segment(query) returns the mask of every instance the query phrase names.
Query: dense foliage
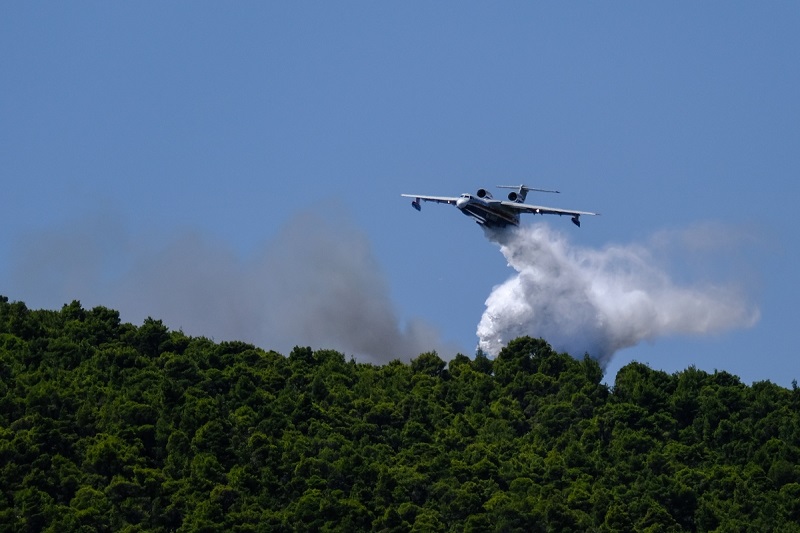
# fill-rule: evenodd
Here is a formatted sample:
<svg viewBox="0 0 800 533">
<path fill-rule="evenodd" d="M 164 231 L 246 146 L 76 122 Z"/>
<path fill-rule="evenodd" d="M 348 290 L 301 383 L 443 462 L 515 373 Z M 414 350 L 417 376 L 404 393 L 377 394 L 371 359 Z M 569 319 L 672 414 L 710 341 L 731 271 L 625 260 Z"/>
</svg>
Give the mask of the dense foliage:
<svg viewBox="0 0 800 533">
<path fill-rule="evenodd" d="M 0 296 L 0 528 L 13 531 L 218 530 L 549 531 L 800 530 L 800 393 L 764 381 L 748 387 L 726 372 L 707 373 L 691 368 L 671 376 L 635 362 L 621 369 L 611 390 L 601 383 L 602 371 L 596 362 L 554 352 L 544 341 L 524 337 L 511 343 L 495 360 L 458 356 L 447 365 L 434 353 L 424 353 L 408 364 L 397 361 L 381 366 L 357 363 L 334 351 L 297 348 L 287 357 L 238 342 L 217 343 L 170 330 L 151 318 L 138 327 L 120 322 L 119 313 L 102 307 L 86 310 L 76 301 L 57 311 L 33 310 Z"/>
</svg>

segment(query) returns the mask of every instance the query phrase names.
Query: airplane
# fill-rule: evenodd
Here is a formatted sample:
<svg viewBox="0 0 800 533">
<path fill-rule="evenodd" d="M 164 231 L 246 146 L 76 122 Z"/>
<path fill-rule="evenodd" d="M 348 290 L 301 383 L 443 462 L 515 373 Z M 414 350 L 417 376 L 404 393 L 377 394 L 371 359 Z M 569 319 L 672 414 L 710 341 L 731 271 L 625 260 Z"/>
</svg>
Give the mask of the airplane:
<svg viewBox="0 0 800 533">
<path fill-rule="evenodd" d="M 519 226 L 519 213 L 567 215 L 571 216 L 571 221 L 580 228 L 580 215 L 599 215 L 596 213 L 532 205 L 524 203 L 528 192 L 533 191 L 537 192 L 558 193 L 560 191 L 533 188 L 523 185 L 499 185 L 498 188 L 515 189 L 508 194 L 508 201 L 494 199 L 489 191 L 482 188 L 477 191 L 476 195 L 465 193 L 457 197 L 447 197 L 400 194 L 404 197 L 413 198 L 412 205 L 416 210 L 421 211 L 421 201 L 427 201 L 454 205 L 464 214 L 473 218 L 478 224 L 488 228 L 503 228 L 510 225 Z"/>
</svg>

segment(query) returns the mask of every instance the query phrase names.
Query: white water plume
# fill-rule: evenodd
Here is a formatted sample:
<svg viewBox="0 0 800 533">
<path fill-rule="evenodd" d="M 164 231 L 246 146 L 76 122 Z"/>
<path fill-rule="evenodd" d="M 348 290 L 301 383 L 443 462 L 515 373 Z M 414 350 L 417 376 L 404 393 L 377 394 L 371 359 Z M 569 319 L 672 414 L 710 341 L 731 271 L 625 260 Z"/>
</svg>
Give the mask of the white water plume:
<svg viewBox="0 0 800 533">
<path fill-rule="evenodd" d="M 735 328 L 752 326 L 759 318 L 759 310 L 748 302 L 737 286 L 707 283 L 683 286 L 675 282 L 648 247 L 640 245 L 618 245 L 597 249 L 574 246 L 544 223 L 512 230 L 487 231 L 487 236 L 500 245 L 501 251 L 517 274 L 493 289 L 486 302 L 486 308 L 477 329 L 479 348 L 493 357 L 512 339 L 525 335 L 544 338 L 556 349 L 578 356 L 588 353 L 605 366 L 616 351 L 660 336 L 688 334 L 702 335 L 716 333 Z"/>
</svg>

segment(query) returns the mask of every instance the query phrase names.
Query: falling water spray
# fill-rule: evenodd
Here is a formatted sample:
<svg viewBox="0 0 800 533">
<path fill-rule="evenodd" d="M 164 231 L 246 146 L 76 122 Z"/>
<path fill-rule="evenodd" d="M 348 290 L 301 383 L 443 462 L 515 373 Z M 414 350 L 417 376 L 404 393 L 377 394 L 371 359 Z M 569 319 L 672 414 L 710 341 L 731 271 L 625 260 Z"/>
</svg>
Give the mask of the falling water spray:
<svg viewBox="0 0 800 533">
<path fill-rule="evenodd" d="M 486 307 L 477 329 L 480 349 L 493 356 L 512 339 L 525 335 L 544 338 L 557 349 L 578 356 L 588 353 L 605 367 L 617 350 L 666 335 L 696 334 L 703 335 L 753 325 L 759 318 L 759 310 L 748 303 L 742 291 L 736 286 L 708 284 L 682 286 L 673 280 L 646 245 L 611 246 L 595 249 L 576 246 L 544 223 L 507 230 L 486 230 L 487 237 L 498 244 L 509 265 L 516 272 L 507 281 L 495 287 L 486 301 Z"/>
</svg>

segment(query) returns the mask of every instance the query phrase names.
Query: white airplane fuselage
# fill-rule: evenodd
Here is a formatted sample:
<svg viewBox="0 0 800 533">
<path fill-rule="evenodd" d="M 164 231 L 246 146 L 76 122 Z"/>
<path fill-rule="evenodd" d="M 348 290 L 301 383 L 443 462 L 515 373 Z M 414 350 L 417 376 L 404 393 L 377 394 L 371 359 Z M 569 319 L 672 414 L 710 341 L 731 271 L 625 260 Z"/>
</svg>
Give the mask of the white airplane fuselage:
<svg viewBox="0 0 800 533">
<path fill-rule="evenodd" d="M 511 210 L 503 206 L 500 201 L 490 198 L 483 198 L 464 193 L 456 201 L 455 205 L 463 214 L 472 217 L 480 225 L 490 228 L 503 228 L 510 225 L 515 226 L 519 226 L 519 215 Z"/>
</svg>

